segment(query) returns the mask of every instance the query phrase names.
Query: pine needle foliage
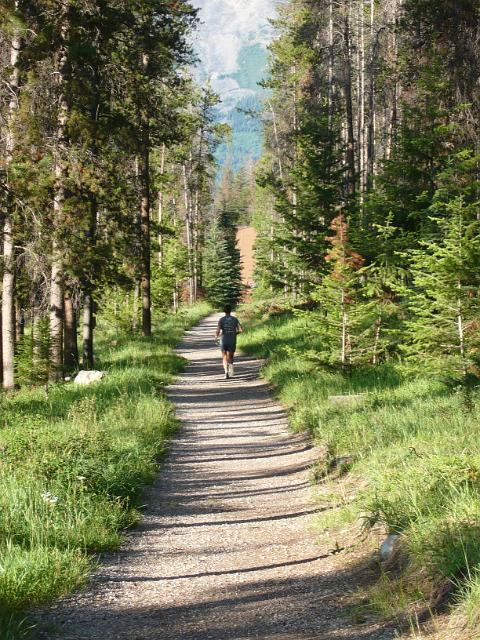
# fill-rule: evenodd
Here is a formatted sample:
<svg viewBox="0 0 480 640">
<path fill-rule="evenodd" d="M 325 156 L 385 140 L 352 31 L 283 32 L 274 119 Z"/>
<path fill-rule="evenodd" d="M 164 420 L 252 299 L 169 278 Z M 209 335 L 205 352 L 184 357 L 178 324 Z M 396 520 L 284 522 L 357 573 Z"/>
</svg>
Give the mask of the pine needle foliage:
<svg viewBox="0 0 480 640">
<path fill-rule="evenodd" d="M 235 306 L 241 298 L 242 292 L 242 285 L 240 275 L 240 256 L 238 251 L 225 236 L 225 227 L 220 226 L 220 222 L 215 222 L 211 228 L 206 243 L 206 248 L 204 256 L 204 283 L 207 299 L 215 308 L 222 308 L 227 304 Z"/>
</svg>

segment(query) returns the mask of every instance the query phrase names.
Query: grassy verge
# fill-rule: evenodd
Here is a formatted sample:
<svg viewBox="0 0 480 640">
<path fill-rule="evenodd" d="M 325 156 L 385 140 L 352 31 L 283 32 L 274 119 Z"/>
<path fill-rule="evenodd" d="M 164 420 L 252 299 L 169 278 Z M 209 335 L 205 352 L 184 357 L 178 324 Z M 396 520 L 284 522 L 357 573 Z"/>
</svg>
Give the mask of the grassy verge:
<svg viewBox="0 0 480 640">
<path fill-rule="evenodd" d="M 477 390 L 467 407 L 463 396 L 432 378 L 411 378 L 394 365 L 386 365 L 357 371 L 347 378 L 338 372 L 324 369 L 302 356 L 303 351 L 315 349 L 315 336 L 310 335 L 305 319 L 286 314 L 265 315 L 258 309 L 244 312 L 247 330 L 242 336 L 241 347 L 244 351 L 267 359 L 263 374 L 274 386 L 280 399 L 289 410 L 293 427 L 298 430 L 309 430 L 326 451 L 325 461 L 320 465 L 316 475 L 328 481 L 329 473 L 339 458 L 350 461 L 348 478 L 331 486 L 332 510 L 318 522 L 322 530 L 343 526 L 360 519 L 365 527 L 382 527 L 385 534 L 398 534 L 398 562 L 389 570 L 383 568 L 382 578 L 368 593 L 368 606 L 383 616 L 417 616 L 438 604 L 446 593 L 455 592 L 458 605 L 456 609 L 467 629 L 461 638 L 480 638 L 480 470 L 479 407 Z M 365 394 L 351 402 L 335 403 L 329 396 Z M 350 490 L 345 497 L 345 482 Z"/>
<path fill-rule="evenodd" d="M 164 316 L 152 340 L 104 334 L 99 347 L 100 367 L 108 372 L 103 381 L 84 388 L 71 383 L 51 387 L 47 396 L 43 389 L 24 390 L 10 396 L 0 396 L 0 619 L 0 639 L 8 640 L 25 636 L 28 626 L 22 613 L 31 607 L 69 592 L 83 584 L 92 565 L 90 554 L 116 548 L 120 543 L 123 530 L 135 524 L 138 518 L 137 501 L 142 485 L 153 480 L 166 440 L 177 426 L 173 411 L 161 390 L 183 366 L 183 360 L 171 352 L 185 329 L 193 324 L 209 310 L 206 306 L 197 306 L 173 316 Z"/>
</svg>

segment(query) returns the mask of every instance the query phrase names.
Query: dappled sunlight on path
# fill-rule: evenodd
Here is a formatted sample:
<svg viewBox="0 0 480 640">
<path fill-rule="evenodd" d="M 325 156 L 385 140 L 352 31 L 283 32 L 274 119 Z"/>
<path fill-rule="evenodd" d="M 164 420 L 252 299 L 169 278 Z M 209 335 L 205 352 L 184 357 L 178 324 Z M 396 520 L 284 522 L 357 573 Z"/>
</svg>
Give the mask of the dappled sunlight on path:
<svg viewBox="0 0 480 640">
<path fill-rule="evenodd" d="M 353 581 L 352 570 L 340 570 L 328 550 L 316 544 L 308 529 L 310 518 L 319 509 L 313 502 L 307 474 L 315 454 L 307 438 L 289 433 L 285 413 L 271 398 L 266 384 L 259 379 L 259 362 L 243 356 L 238 359 L 235 379 L 224 381 L 218 348 L 213 341 L 216 316 L 212 316 L 187 333 L 179 352 L 190 361 L 185 371 L 167 391 L 182 423 L 156 484 L 145 491 L 146 512 L 138 529 L 130 534 L 122 550 L 105 558 L 88 591 L 60 603 L 40 620 L 54 625 L 55 631 L 45 631 L 42 637 L 75 640 L 246 640 L 253 637 L 274 640 L 318 639 L 329 640 L 386 640 L 394 636 L 390 632 L 367 625 L 354 625 L 342 613 L 342 596 Z"/>
</svg>

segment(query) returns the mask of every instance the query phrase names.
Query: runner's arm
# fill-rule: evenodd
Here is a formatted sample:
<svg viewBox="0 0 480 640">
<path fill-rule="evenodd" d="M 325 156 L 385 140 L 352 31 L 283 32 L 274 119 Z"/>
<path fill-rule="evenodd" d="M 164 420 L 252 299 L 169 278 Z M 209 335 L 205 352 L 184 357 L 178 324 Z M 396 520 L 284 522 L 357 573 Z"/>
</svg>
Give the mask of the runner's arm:
<svg viewBox="0 0 480 640">
<path fill-rule="evenodd" d="M 217 325 L 217 327 L 215 335 L 215 339 L 218 339 L 220 335 L 221 331 L 221 329 L 220 320 Z"/>
</svg>

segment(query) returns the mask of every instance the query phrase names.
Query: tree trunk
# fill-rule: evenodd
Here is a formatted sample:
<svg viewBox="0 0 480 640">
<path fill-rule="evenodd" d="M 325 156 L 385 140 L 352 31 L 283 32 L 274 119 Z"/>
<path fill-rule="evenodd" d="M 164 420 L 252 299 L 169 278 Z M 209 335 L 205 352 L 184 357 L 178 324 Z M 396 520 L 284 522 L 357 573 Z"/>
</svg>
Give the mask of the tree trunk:
<svg viewBox="0 0 480 640">
<path fill-rule="evenodd" d="M 333 9 L 333 0 L 329 0 L 329 26 L 328 30 L 329 34 L 328 39 L 328 119 L 329 129 L 331 132 L 333 115 L 333 105 L 334 89 L 333 85 L 334 49 L 334 32 Z"/>
<path fill-rule="evenodd" d="M 391 105 L 388 129 L 388 133 L 386 149 L 386 159 L 391 159 L 396 134 L 398 119 L 398 106 L 399 88 L 397 74 L 396 69 L 393 82 L 393 90 L 391 100 Z M 396 28 L 397 30 L 398 0 L 394 0 L 393 7 L 393 14 L 392 18 L 394 23 L 394 28 L 392 32 L 392 45 L 394 61 L 396 66 L 398 58 L 398 46 Z"/>
<path fill-rule="evenodd" d="M 54 255 L 54 261 L 52 265 L 50 288 L 50 336 L 51 340 L 50 355 L 50 380 L 54 381 L 60 378 L 61 374 L 63 343 L 63 265 L 56 242 L 53 247 Z"/>
<path fill-rule="evenodd" d="M 347 362 L 347 358 L 348 328 L 348 316 L 346 311 L 345 294 L 344 290 L 342 288 L 341 295 L 341 328 L 341 359 L 342 369 L 346 366 Z"/>
<path fill-rule="evenodd" d="M 141 198 L 140 215 L 141 231 L 142 265 L 141 283 L 142 289 L 142 337 L 152 337 L 151 308 L 151 262 L 150 251 L 151 245 L 150 226 L 150 129 L 148 114 L 145 109 L 142 113 L 142 146 L 140 160 L 140 172 Z M 147 54 L 143 54 L 143 68 L 146 73 L 149 65 L 149 58 Z"/>
<path fill-rule="evenodd" d="M 200 215 L 199 208 L 199 193 L 198 188 L 195 190 L 194 201 L 193 224 L 193 303 L 196 303 L 198 299 L 198 290 L 200 270 L 200 246 L 199 231 L 200 223 L 199 219 Z"/>
<path fill-rule="evenodd" d="M 358 71 L 359 79 L 359 103 L 358 128 L 359 134 L 358 138 L 359 142 L 360 188 L 360 202 L 363 207 L 364 194 L 366 190 L 367 178 L 367 140 L 365 124 L 365 80 L 366 76 L 365 69 L 365 30 L 364 7 L 364 0 L 360 1 L 359 8 L 360 13 L 359 18 L 360 45 L 359 48 L 359 67 Z"/>
<path fill-rule="evenodd" d="M 42 319 L 41 313 L 34 294 L 32 297 L 31 306 L 31 333 L 33 345 L 33 351 L 32 355 L 33 359 L 33 369 L 40 373 L 39 369 L 41 365 L 42 352 L 40 323 Z M 48 371 L 44 373 L 48 375 Z"/>
<path fill-rule="evenodd" d="M 164 195 L 163 188 L 161 188 L 158 193 L 158 222 L 159 226 L 158 241 L 158 264 L 161 269 L 163 265 L 163 235 L 161 229 L 164 219 Z M 163 143 L 161 154 L 160 175 L 163 176 L 165 172 L 166 145 Z"/>
<path fill-rule="evenodd" d="M 25 316 L 24 311 L 18 299 L 15 302 L 15 339 L 16 343 L 20 342 L 24 334 L 25 326 Z"/>
<path fill-rule="evenodd" d="M 94 325 L 95 321 L 94 316 L 94 305 L 92 295 L 88 292 L 84 298 L 83 323 L 83 341 L 82 364 L 83 369 L 92 370 L 94 367 L 93 336 Z"/>
<path fill-rule="evenodd" d="M 375 4 L 374 0 L 370 0 L 370 67 L 369 71 L 370 75 L 369 100 L 368 140 L 367 147 L 367 170 L 366 183 L 368 187 L 374 186 L 374 179 L 376 171 L 375 161 L 376 157 L 375 143 L 376 135 L 376 94 L 375 71 L 376 46 L 374 24 L 375 26 Z"/>
<path fill-rule="evenodd" d="M 193 304 L 194 288 L 193 280 L 194 280 L 193 253 L 193 240 L 192 217 L 192 211 L 191 200 L 188 185 L 186 162 L 182 164 L 183 185 L 184 195 L 185 217 L 186 235 L 188 259 L 188 276 L 189 298 L 190 304 Z"/>
<path fill-rule="evenodd" d="M 66 86 L 68 61 L 67 36 L 69 27 L 68 22 L 68 1 L 62 1 L 63 18 L 61 33 L 63 43 L 59 52 L 58 66 L 55 75 L 58 91 L 58 109 L 56 133 L 56 141 L 54 153 L 54 171 L 55 179 L 53 213 L 53 226 L 52 259 L 50 289 L 50 335 L 51 339 L 50 358 L 50 380 L 56 381 L 61 377 L 62 357 L 63 325 L 63 252 L 58 240 L 58 236 L 64 223 L 65 187 L 65 165 L 67 153 L 66 130 L 69 112 L 69 108 L 66 96 Z"/>
<path fill-rule="evenodd" d="M 15 260 L 14 249 L 14 236 L 13 205 L 11 195 L 7 190 L 7 204 L 3 222 L 3 271 L 2 294 L 2 354 L 3 386 L 4 390 L 12 390 L 15 384 L 14 377 L 14 360 L 15 338 L 14 313 Z M 7 114 L 7 121 L 5 129 L 5 166 L 7 173 L 7 188 L 8 186 L 8 169 L 13 159 L 15 145 L 14 122 L 18 104 L 19 75 L 18 62 L 21 44 L 20 31 L 15 27 L 10 46 L 10 59 L 11 71 L 9 81 L 9 89 L 10 99 Z M 18 0 L 15 3 L 15 10 L 18 10 Z"/>
<path fill-rule="evenodd" d="M 74 371 L 78 366 L 77 324 L 76 314 L 71 295 L 69 291 L 66 291 L 64 298 L 64 368 L 68 371 Z"/>
<path fill-rule="evenodd" d="M 14 313 L 14 255 L 13 232 L 13 219 L 8 212 L 4 220 L 3 232 L 3 275 L 2 298 L 2 351 L 3 373 L 3 388 L 6 390 L 12 390 L 15 384 L 14 377 L 14 360 L 15 338 Z"/>
<path fill-rule="evenodd" d="M 354 197 L 356 192 L 355 183 L 355 146 L 353 105 L 352 96 L 352 75 L 351 52 L 351 45 L 350 22 L 346 16 L 344 26 L 345 67 L 345 95 L 347 123 L 346 129 L 347 133 L 346 164 L 347 194 L 350 199 Z"/>
</svg>

